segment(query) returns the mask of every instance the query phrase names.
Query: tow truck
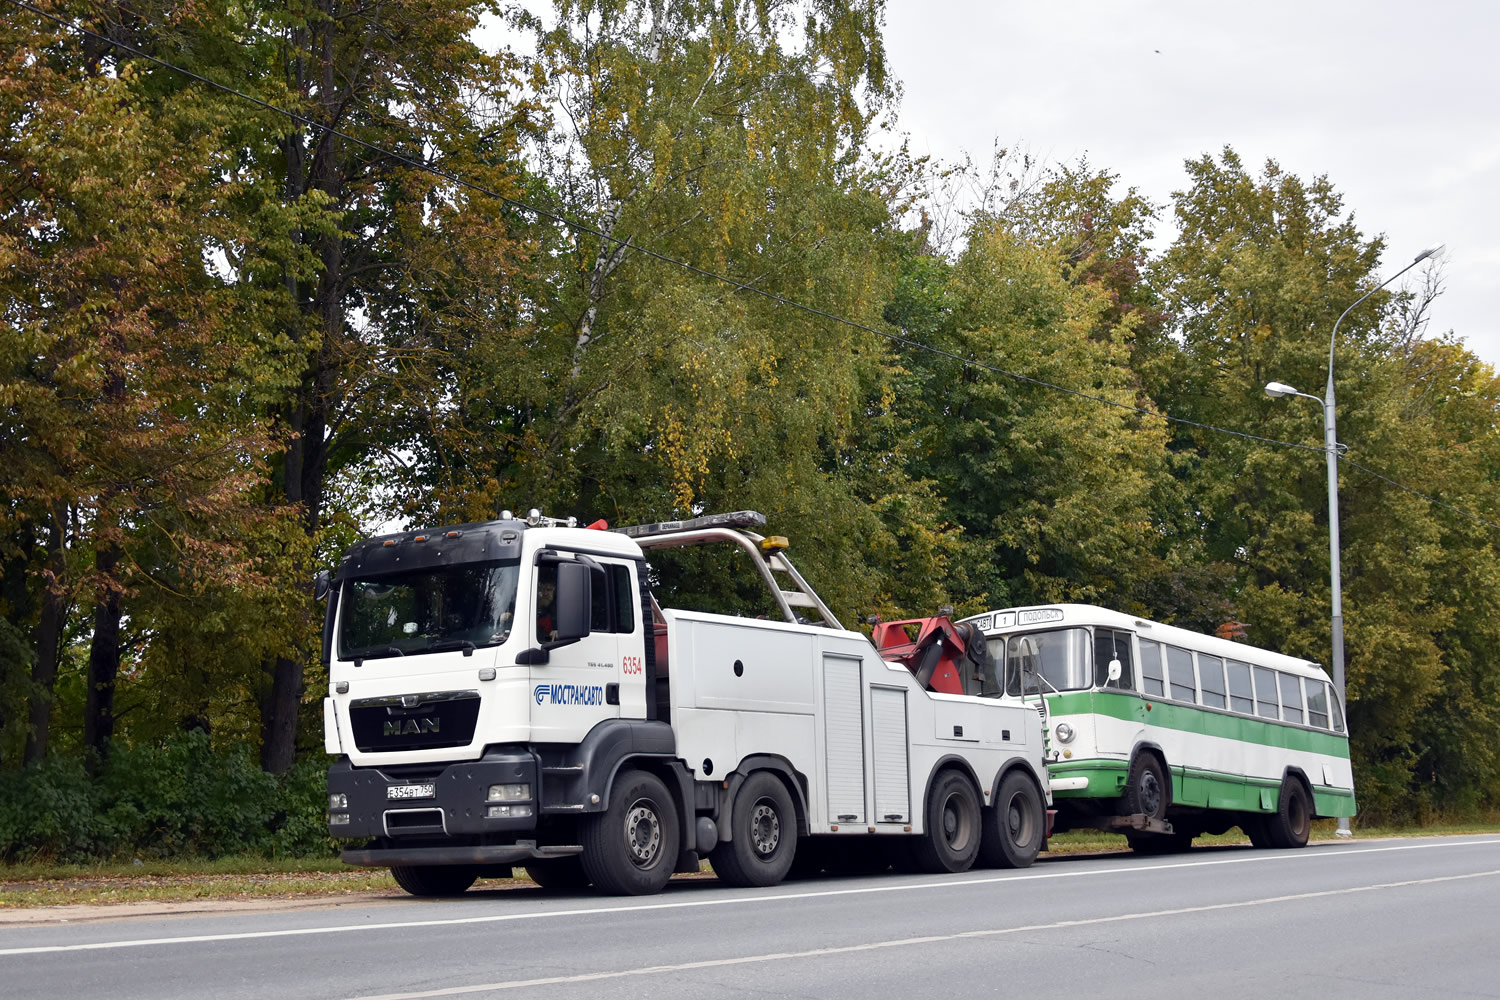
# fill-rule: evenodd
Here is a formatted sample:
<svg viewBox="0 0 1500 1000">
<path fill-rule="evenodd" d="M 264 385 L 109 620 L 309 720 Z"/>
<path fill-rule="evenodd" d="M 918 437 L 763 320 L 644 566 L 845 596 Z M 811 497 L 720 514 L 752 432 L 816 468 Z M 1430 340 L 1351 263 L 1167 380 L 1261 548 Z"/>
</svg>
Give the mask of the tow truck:
<svg viewBox="0 0 1500 1000">
<path fill-rule="evenodd" d="M 1041 718 L 1035 708 L 970 672 L 967 686 L 885 657 L 867 635 L 845 628 L 792 564 L 784 536 L 760 534 L 765 516 L 749 510 L 610 530 L 532 511 L 526 516 L 383 535 L 356 543 L 316 588 L 327 601 L 323 646 L 330 688 L 324 703 L 325 748 L 338 758 L 328 772 L 329 833 L 350 842 L 341 857 L 352 865 L 390 868 L 398 884 L 414 895 L 449 895 L 520 865 L 542 887 L 593 886 L 612 895 L 657 893 L 675 871 L 697 871 L 705 857 L 721 880 L 735 886 L 773 886 L 798 866 L 876 845 L 900 867 L 937 872 L 1031 864 L 1044 843 L 1048 792 Z M 702 545 L 727 546 L 764 588 L 764 618 L 660 607 L 653 593 L 652 551 Z"/>
</svg>

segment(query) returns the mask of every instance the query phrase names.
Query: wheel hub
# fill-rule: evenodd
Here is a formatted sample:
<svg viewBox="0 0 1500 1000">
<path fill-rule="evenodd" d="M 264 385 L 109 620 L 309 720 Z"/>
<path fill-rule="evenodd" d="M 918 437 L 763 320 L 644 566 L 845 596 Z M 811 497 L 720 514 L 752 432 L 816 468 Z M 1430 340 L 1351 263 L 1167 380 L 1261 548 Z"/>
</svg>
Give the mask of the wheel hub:
<svg viewBox="0 0 1500 1000">
<path fill-rule="evenodd" d="M 957 841 L 960 827 L 960 818 L 957 809 L 951 801 L 945 805 L 943 817 L 943 827 L 945 839 L 952 845 Z"/>
<path fill-rule="evenodd" d="M 650 867 L 656 860 L 661 846 L 661 823 L 653 804 L 643 800 L 634 804 L 626 813 L 625 826 L 625 835 L 633 864 L 640 868 Z"/>
<path fill-rule="evenodd" d="M 775 852 L 779 844 L 780 829 L 779 816 L 773 806 L 764 799 L 756 803 L 751 813 L 750 824 L 751 837 L 754 848 L 759 855 L 767 856 Z"/>
<path fill-rule="evenodd" d="M 1146 770 L 1142 775 L 1140 783 L 1140 802 L 1144 812 L 1151 816 L 1156 816 L 1160 810 L 1161 800 L 1161 788 L 1154 773 Z"/>
</svg>

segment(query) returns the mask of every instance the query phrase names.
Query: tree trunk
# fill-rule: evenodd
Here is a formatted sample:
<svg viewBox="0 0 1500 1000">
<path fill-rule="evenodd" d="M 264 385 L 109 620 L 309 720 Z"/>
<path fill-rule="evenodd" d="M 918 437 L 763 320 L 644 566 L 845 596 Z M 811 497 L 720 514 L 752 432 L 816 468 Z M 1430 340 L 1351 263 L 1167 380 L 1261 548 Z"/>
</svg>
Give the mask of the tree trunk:
<svg viewBox="0 0 1500 1000">
<path fill-rule="evenodd" d="M 43 601 L 37 635 L 37 650 L 32 672 L 33 689 L 29 701 L 29 724 L 23 760 L 27 766 L 41 762 L 46 757 L 49 738 L 53 695 L 58 668 L 62 630 L 67 608 L 67 598 L 62 586 L 62 578 L 65 571 L 65 535 L 67 524 L 67 508 L 59 504 L 52 509 L 47 563 L 43 584 Z"/>
<path fill-rule="evenodd" d="M 86 747 L 93 749 L 101 760 L 107 756 L 114 726 L 114 695 L 120 660 L 119 638 L 121 615 L 120 591 L 115 576 L 121 556 L 119 547 L 112 543 L 102 543 L 96 554 L 96 570 L 99 576 L 94 611 L 94 630 L 90 652 L 84 724 L 84 742 Z"/>
</svg>

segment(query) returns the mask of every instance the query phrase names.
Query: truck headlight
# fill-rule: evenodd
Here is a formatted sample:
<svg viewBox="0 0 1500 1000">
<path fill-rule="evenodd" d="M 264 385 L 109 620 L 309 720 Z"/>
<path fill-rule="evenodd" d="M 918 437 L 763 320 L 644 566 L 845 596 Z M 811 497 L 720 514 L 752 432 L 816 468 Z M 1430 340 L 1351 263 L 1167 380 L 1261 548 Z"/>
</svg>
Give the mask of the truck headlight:
<svg viewBox="0 0 1500 1000">
<path fill-rule="evenodd" d="M 349 813 L 330 813 L 328 820 L 329 826 L 338 826 L 347 825 L 352 821 Z"/>
<path fill-rule="evenodd" d="M 1055 729 L 1055 733 L 1060 743 L 1068 743 L 1072 741 L 1075 734 L 1073 729 L 1068 723 L 1059 723 Z"/>
<path fill-rule="evenodd" d="M 347 794 L 341 793 L 333 793 L 328 796 L 329 803 L 328 807 L 330 811 L 345 810 L 348 808 L 348 799 Z"/>
<path fill-rule="evenodd" d="M 529 804 L 493 805 L 487 806 L 486 818 L 521 818 L 533 816 L 533 806 Z"/>
<path fill-rule="evenodd" d="M 509 783 L 488 786 L 487 802 L 502 802 L 529 801 L 532 797 L 530 783 Z"/>
</svg>

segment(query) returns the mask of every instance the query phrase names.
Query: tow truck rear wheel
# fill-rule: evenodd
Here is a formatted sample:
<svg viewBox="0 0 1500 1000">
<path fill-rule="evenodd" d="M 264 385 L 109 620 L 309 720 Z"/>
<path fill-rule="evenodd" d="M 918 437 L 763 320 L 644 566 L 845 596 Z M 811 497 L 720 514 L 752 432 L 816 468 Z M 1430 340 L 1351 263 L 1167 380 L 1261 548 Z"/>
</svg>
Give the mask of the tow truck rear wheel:
<svg viewBox="0 0 1500 1000">
<path fill-rule="evenodd" d="M 1045 815 L 1040 794 L 1032 781 L 1019 771 L 1011 771 L 1002 782 L 993 807 L 985 810 L 979 860 L 987 867 L 1022 868 L 1030 866 L 1035 860 L 1040 850 L 1045 831 Z"/>
<path fill-rule="evenodd" d="M 915 860 L 924 871 L 936 873 L 966 871 L 972 866 L 979 852 L 981 840 L 981 811 L 978 796 L 968 779 L 956 771 L 949 770 L 942 773 L 933 784 L 928 800 L 926 833 L 913 844 Z"/>
<path fill-rule="evenodd" d="M 618 895 L 644 895 L 659 892 L 671 877 L 679 852 L 679 821 L 677 809 L 665 785 L 653 775 L 640 770 L 626 770 L 616 776 L 606 811 L 587 817 L 581 828 L 582 853 L 580 859 L 583 871 L 601 892 Z"/>
<path fill-rule="evenodd" d="M 470 865 L 449 865 L 445 866 L 393 866 L 390 871 L 397 884 L 411 895 L 422 897 L 459 895 L 465 892 L 478 878 L 478 867 Z"/>
<path fill-rule="evenodd" d="M 524 869 L 529 878 L 540 887 L 547 889 L 562 890 L 586 888 L 590 883 L 589 877 L 584 871 L 579 857 L 572 856 L 549 859 L 532 860 Z"/>
<path fill-rule="evenodd" d="M 729 885 L 741 887 L 765 887 L 778 884 L 786 877 L 792 866 L 798 849 L 797 816 L 791 797 L 782 782 L 769 773 L 762 771 L 751 775 L 740 787 L 734 799 L 730 841 L 718 843 L 710 855 L 710 861 L 720 880 Z"/>
</svg>

